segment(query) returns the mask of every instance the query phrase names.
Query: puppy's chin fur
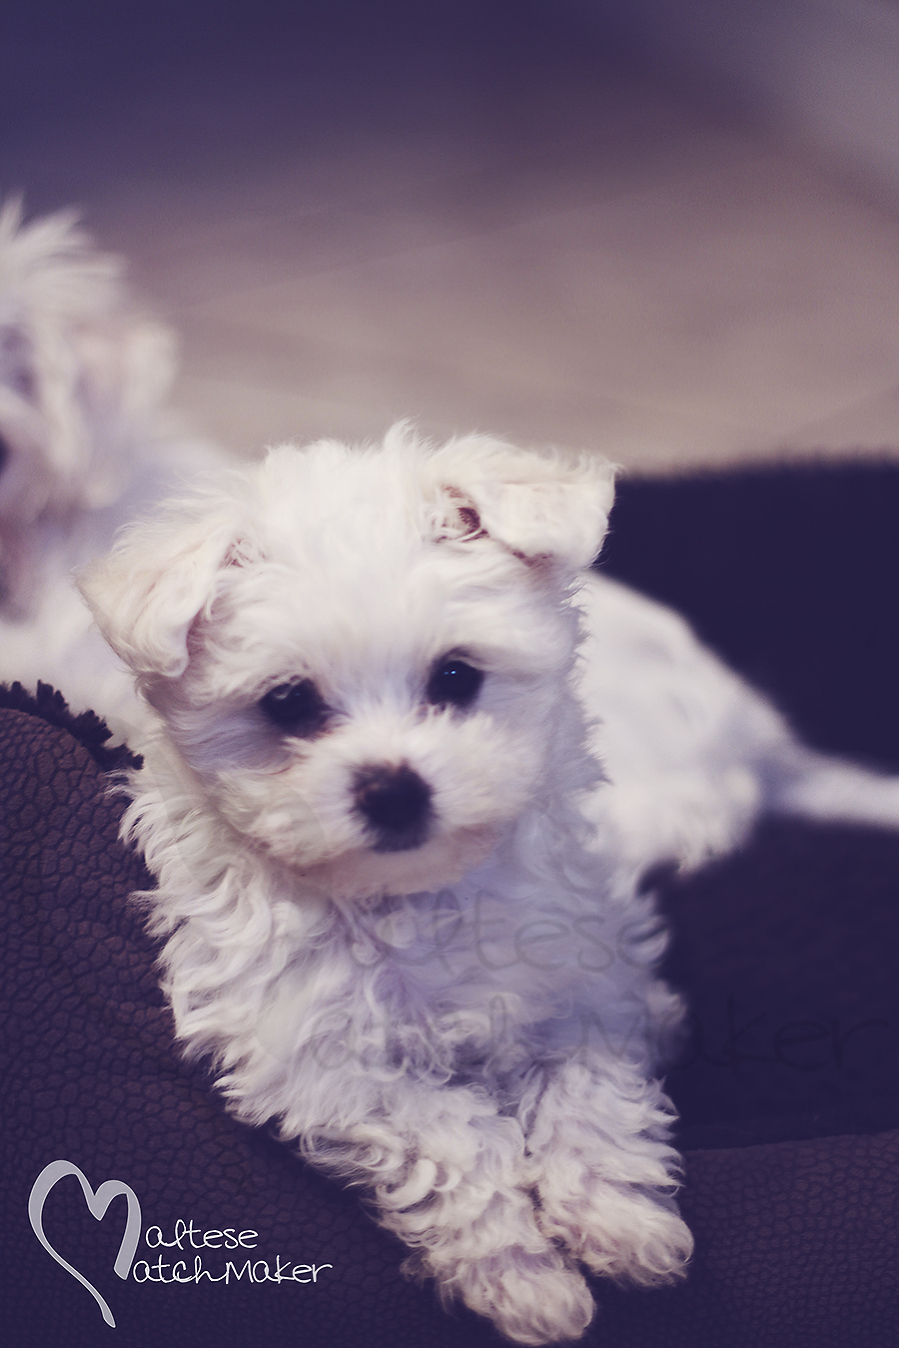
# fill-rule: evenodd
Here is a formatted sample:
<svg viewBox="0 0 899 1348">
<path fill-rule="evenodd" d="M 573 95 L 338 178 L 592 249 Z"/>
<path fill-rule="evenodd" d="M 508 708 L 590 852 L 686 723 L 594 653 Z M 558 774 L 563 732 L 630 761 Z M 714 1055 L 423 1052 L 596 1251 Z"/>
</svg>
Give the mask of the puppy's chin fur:
<svg viewBox="0 0 899 1348">
<path fill-rule="evenodd" d="M 437 837 L 414 849 L 383 854 L 364 848 L 349 851 L 329 861 L 306 868 L 297 866 L 303 885 L 332 900 L 343 903 L 381 898 L 387 895 L 409 895 L 427 891 L 434 892 L 455 884 L 484 861 L 496 845 L 504 830 L 500 824 L 458 830 L 446 836 Z"/>
</svg>

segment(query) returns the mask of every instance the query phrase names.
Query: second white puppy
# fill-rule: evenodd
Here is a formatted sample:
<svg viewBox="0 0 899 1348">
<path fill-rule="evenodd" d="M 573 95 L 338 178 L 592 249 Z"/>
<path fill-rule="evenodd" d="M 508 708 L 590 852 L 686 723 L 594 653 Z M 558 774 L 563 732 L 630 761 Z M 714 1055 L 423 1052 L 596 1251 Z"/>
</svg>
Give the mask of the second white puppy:
<svg viewBox="0 0 899 1348">
<path fill-rule="evenodd" d="M 398 429 L 378 449 L 352 450 L 334 443 L 273 451 L 262 466 L 232 475 L 126 534 L 110 556 L 85 570 L 81 584 L 101 628 L 158 716 L 125 825 L 160 882 L 147 899 L 152 930 L 164 938 L 164 984 L 186 1052 L 214 1058 L 231 1108 L 248 1123 L 272 1121 L 320 1167 L 368 1190 L 380 1221 L 414 1251 L 409 1262 L 522 1344 L 580 1336 L 594 1309 L 579 1267 L 643 1285 L 680 1275 L 693 1242 L 673 1203 L 678 1160 L 667 1139 L 673 1114 L 654 1075 L 660 1049 L 679 1023 L 680 1003 L 652 972 L 664 942 L 649 900 L 636 894 L 636 868 L 598 850 L 582 808 L 601 783 L 574 677 L 581 618 L 572 597 L 601 543 L 612 498 L 611 470 L 598 461 L 537 457 L 476 436 L 428 450 Z"/>
</svg>

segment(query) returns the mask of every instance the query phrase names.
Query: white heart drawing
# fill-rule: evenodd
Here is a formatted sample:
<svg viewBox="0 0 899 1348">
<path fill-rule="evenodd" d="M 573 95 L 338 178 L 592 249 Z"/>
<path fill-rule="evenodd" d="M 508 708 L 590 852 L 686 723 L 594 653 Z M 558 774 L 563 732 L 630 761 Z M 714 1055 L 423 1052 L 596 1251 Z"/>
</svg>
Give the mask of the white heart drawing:
<svg viewBox="0 0 899 1348">
<path fill-rule="evenodd" d="M 115 1320 L 107 1303 L 94 1286 L 56 1251 L 45 1236 L 42 1225 L 43 1206 L 49 1192 L 61 1178 L 72 1174 L 78 1178 L 89 1210 L 96 1220 L 101 1220 L 113 1198 L 123 1194 L 127 1197 L 127 1217 L 125 1230 L 114 1266 L 115 1273 L 122 1279 L 127 1279 L 141 1234 L 141 1209 L 136 1195 L 129 1185 L 120 1180 L 107 1180 L 94 1192 L 85 1176 L 77 1166 L 67 1160 L 57 1160 L 47 1165 L 36 1179 L 29 1196 L 28 1211 L 31 1225 L 39 1241 L 51 1256 L 86 1288 L 99 1304 L 104 1321 L 115 1328 Z"/>
</svg>

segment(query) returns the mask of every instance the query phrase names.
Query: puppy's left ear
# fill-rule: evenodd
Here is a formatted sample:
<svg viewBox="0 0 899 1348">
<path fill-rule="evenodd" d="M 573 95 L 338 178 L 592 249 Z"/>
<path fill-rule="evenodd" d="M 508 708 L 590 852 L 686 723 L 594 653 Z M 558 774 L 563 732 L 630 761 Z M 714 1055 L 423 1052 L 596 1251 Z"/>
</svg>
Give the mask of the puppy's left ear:
<svg viewBox="0 0 899 1348">
<path fill-rule="evenodd" d="M 93 560 L 79 570 L 75 579 L 106 641 L 137 676 L 179 677 L 189 663 L 188 635 L 194 623 L 215 598 L 220 575 L 230 564 L 244 564 L 249 546 L 241 539 L 238 524 L 227 510 L 217 517 L 208 512 L 192 516 L 174 512 L 160 519 L 138 523 L 125 532 L 108 555 Z"/>
<path fill-rule="evenodd" d="M 450 534 L 460 537 L 488 536 L 528 562 L 555 562 L 568 572 L 588 567 L 600 552 L 614 496 L 614 466 L 597 456 L 566 457 L 556 453 L 544 455 L 517 449 L 510 445 L 479 435 L 453 441 L 433 455 L 431 460 L 446 506 Z"/>
</svg>

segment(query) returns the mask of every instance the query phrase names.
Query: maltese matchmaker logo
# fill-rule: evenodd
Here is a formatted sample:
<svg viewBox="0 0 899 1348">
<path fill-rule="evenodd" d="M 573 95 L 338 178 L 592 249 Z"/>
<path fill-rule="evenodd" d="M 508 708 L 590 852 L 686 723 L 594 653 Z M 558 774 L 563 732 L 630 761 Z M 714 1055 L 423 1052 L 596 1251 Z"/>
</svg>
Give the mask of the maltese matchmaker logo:
<svg viewBox="0 0 899 1348">
<path fill-rule="evenodd" d="M 95 1286 L 54 1247 L 44 1231 L 43 1216 L 46 1199 L 60 1181 L 72 1177 L 78 1179 L 88 1211 L 100 1222 L 115 1199 L 122 1196 L 128 1201 L 125 1228 L 112 1270 L 120 1279 L 143 1283 L 194 1285 L 206 1282 L 228 1285 L 239 1283 L 280 1283 L 316 1284 L 323 1271 L 333 1269 L 333 1264 L 297 1263 L 278 1254 L 272 1259 L 254 1257 L 260 1233 L 254 1230 L 231 1227 L 205 1229 L 180 1218 L 172 1224 L 168 1238 L 162 1226 L 150 1225 L 144 1232 L 141 1204 L 134 1190 L 122 1180 L 105 1180 L 95 1191 L 82 1171 L 73 1163 L 62 1158 L 45 1166 L 33 1184 L 28 1203 L 29 1220 L 37 1239 L 49 1255 L 88 1291 L 97 1303 L 106 1324 L 115 1329 L 116 1322 L 109 1305 Z M 135 1259 L 142 1244 L 146 1247 L 148 1258 Z M 207 1267 L 206 1259 L 214 1260 L 213 1267 Z"/>
</svg>

